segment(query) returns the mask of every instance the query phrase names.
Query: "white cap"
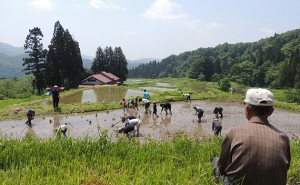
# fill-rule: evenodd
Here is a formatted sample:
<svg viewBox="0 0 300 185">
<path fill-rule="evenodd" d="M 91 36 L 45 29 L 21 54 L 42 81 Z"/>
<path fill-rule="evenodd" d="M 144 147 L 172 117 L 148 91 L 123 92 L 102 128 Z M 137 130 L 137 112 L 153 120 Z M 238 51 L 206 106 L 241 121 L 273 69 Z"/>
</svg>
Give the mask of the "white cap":
<svg viewBox="0 0 300 185">
<path fill-rule="evenodd" d="M 54 88 L 57 88 L 59 86 L 55 85 L 54 84 Z"/>
<path fill-rule="evenodd" d="M 266 89 L 259 88 L 257 89 L 249 89 L 246 93 L 246 97 L 244 101 L 245 103 L 256 106 L 273 106 L 274 101 L 274 97 L 273 93 Z"/>
</svg>

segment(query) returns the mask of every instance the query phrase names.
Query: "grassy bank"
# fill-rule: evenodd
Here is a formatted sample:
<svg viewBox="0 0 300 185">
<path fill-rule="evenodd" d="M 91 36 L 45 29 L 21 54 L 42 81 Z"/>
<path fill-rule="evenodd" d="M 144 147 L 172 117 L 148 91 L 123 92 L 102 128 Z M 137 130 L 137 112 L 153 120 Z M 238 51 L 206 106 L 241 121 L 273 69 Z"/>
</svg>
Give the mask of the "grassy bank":
<svg viewBox="0 0 300 185">
<path fill-rule="evenodd" d="M 0 140 L 1 145 L 0 170 L 0 184 L 68 184 L 72 185 L 77 184 L 150 184 L 196 184 L 211 185 L 216 184 L 212 175 L 213 168 L 211 162 L 212 159 L 219 154 L 220 138 L 211 138 L 200 141 L 193 141 L 181 136 L 170 141 L 156 142 L 150 141 L 142 145 L 133 141 L 122 140 L 112 143 L 104 139 L 94 140 L 89 139 L 79 140 L 74 139 L 48 140 L 40 140 L 33 138 L 28 138 L 21 141 L 11 140 Z M 291 149 L 293 158 L 291 167 L 288 174 L 289 184 L 296 184 L 300 182 L 300 158 L 299 154 L 300 146 L 300 141 L 292 142 Z"/>
<path fill-rule="evenodd" d="M 27 137 L 20 141 L 12 139 L 0 139 L 0 184 L 7 184 L 81 184 L 176 184 L 196 184 L 211 185 L 216 184 L 212 175 L 212 168 L 211 160 L 219 154 L 221 139 L 216 137 L 204 139 L 200 141 L 187 139 L 183 135 L 172 140 L 157 142 L 150 140 L 146 143 L 142 144 L 133 141 L 123 140 L 116 142 L 111 142 L 103 138 L 95 140 L 89 139 L 42 139 Z M 182 100 L 182 93 L 192 93 L 192 100 L 202 100 L 213 99 L 235 101 L 239 103 L 243 101 L 244 95 L 238 94 L 231 95 L 227 92 L 220 92 L 217 83 L 209 83 L 186 79 L 157 79 L 153 80 L 140 80 L 131 84 L 127 84 L 128 88 L 141 90 L 143 86 L 159 87 L 156 82 L 168 83 L 179 90 L 163 92 L 149 90 L 156 94 L 150 97 L 157 102 Z M 60 104 L 58 109 L 53 110 L 52 105 L 40 105 L 45 101 L 51 100 L 51 97 L 33 97 L 29 99 L 17 99 L 0 101 L 0 119 L 17 119 L 24 118 L 28 107 L 37 110 L 37 116 L 45 116 L 55 114 L 67 114 L 109 110 L 121 108 L 119 104 L 115 103 Z M 288 176 L 288 184 L 300 184 L 300 140 L 291 142 L 292 161 Z M 275 106 L 300 112 L 299 105 L 282 102 L 282 91 L 274 91 L 276 102 Z M 66 96 L 81 90 L 79 89 L 62 93 L 61 96 Z M 114 87 L 118 89 L 127 87 Z"/>
<path fill-rule="evenodd" d="M 218 83 L 212 82 L 203 82 L 191 79 L 183 78 L 178 79 L 172 78 L 165 79 L 129 79 L 125 86 L 117 87 L 112 88 L 128 88 L 132 89 L 143 90 L 143 87 L 160 87 L 158 83 L 166 83 L 171 84 L 170 90 L 175 88 L 177 89 L 164 92 L 150 89 L 148 91 L 152 92 L 151 100 L 155 100 L 156 102 L 177 101 L 183 101 L 182 94 L 184 93 L 188 93 L 192 94 L 192 100 L 205 100 L 212 99 L 232 101 L 239 103 L 243 101 L 244 95 L 242 94 L 231 94 L 228 92 L 223 92 L 219 90 Z M 44 116 L 56 114 L 62 114 L 83 113 L 88 112 L 109 110 L 121 108 L 121 105 L 117 103 L 86 103 L 64 104 L 59 104 L 59 108 L 55 110 L 53 109 L 52 105 L 43 105 L 42 102 L 51 100 L 51 96 L 34 96 L 24 99 L 16 99 L 0 100 L 0 120 L 15 119 L 20 119 L 25 117 L 27 109 L 30 108 L 36 110 L 36 116 Z M 281 108 L 291 110 L 296 112 L 300 112 L 300 105 L 293 103 L 284 103 L 283 90 L 273 90 L 276 99 L 275 106 Z M 62 97 L 70 95 L 83 90 L 82 88 L 61 93 Z M 232 87 L 239 87 L 238 85 L 233 83 Z M 242 87 L 246 89 L 248 87 Z"/>
</svg>

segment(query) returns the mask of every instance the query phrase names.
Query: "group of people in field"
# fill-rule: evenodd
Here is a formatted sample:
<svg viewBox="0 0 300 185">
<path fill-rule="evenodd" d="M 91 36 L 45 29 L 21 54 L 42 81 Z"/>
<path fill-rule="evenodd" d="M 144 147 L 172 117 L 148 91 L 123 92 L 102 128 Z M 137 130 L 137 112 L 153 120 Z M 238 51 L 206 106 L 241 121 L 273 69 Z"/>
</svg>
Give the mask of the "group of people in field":
<svg viewBox="0 0 300 185">
<path fill-rule="evenodd" d="M 150 110 L 150 94 L 145 90 L 144 89 L 143 97 L 141 98 L 136 97 L 135 99 L 130 99 L 127 103 L 124 97 L 121 102 L 123 108 L 124 114 L 129 108 L 133 108 L 137 110 L 138 110 L 138 103 L 142 101 L 143 101 L 145 109 L 145 114 L 152 114 L 152 116 L 160 117 L 157 114 L 157 104 L 154 100 L 153 103 L 153 111 Z M 215 107 L 213 114 L 215 115 L 215 119 L 213 119 L 212 126 L 212 130 L 214 131 L 215 135 L 221 135 L 222 126 L 218 118 L 223 118 L 223 108 L 221 107 Z M 119 129 L 119 133 L 124 133 L 128 136 L 133 136 L 137 134 L 129 134 L 132 133 L 136 133 L 140 126 L 140 122 L 138 125 L 134 124 L 128 124 L 129 122 L 128 120 L 123 127 Z M 166 115 L 172 115 L 172 107 L 171 103 L 167 102 L 159 104 L 161 108 L 160 115 L 164 111 Z M 194 106 L 195 111 L 196 111 L 195 115 L 197 115 L 198 119 L 198 123 L 201 123 L 201 119 L 204 114 L 204 110 L 200 107 L 198 106 Z M 186 93 L 182 95 L 184 99 L 184 101 L 191 102 L 191 94 Z M 126 117 L 121 118 L 123 123 L 125 119 L 126 120 L 137 119 L 137 118 L 133 116 Z"/>
<path fill-rule="evenodd" d="M 272 92 L 266 89 L 256 88 L 258 89 L 249 89 L 246 93 L 244 101 L 244 113 L 248 123 L 237 125 L 227 130 L 223 139 L 219 156 L 213 159 L 214 174 L 217 182 L 227 185 L 237 184 L 250 185 L 256 184 L 263 185 L 267 184 L 278 185 L 285 185 L 287 182 L 287 173 L 290 166 L 291 160 L 290 145 L 288 136 L 284 133 L 276 128 L 268 121 L 268 117 L 273 113 L 274 107 L 274 96 Z M 215 118 L 212 122 L 212 129 L 216 135 L 221 135 L 222 125 L 218 119 L 223 119 L 223 107 L 215 107 L 213 113 Z M 138 132 L 140 125 L 140 121 L 137 121 L 129 127 L 130 118 L 128 117 L 123 119 L 127 121 L 127 126 L 119 130 L 120 133 L 130 133 L 126 131 L 132 130 Z M 199 123 L 201 123 L 201 119 L 204 114 L 204 110 L 198 106 L 194 106 Z M 171 109 L 171 105 L 164 104 L 162 109 L 166 109 L 166 115 L 168 109 L 172 115 Z M 190 96 L 184 95 L 186 101 L 190 101 Z M 145 107 L 147 113 L 149 106 Z"/>
<path fill-rule="evenodd" d="M 60 88 L 56 85 L 54 85 L 53 88 L 50 89 L 49 94 L 53 95 L 52 96 L 53 107 L 54 109 L 58 108 L 58 106 L 60 98 Z M 24 123 L 27 124 L 30 128 L 32 125 L 32 120 L 34 119 L 35 115 L 35 111 L 31 109 L 28 109 L 26 114 L 27 118 L 27 121 Z M 67 128 L 67 123 L 62 125 L 61 125 L 55 129 L 56 133 L 59 134 L 63 134 L 61 135 L 66 136 Z"/>
<path fill-rule="evenodd" d="M 244 114 L 248 122 L 234 126 L 227 130 L 223 138 L 219 155 L 213 159 L 213 170 L 217 184 L 221 183 L 227 185 L 239 184 L 248 185 L 265 185 L 269 184 L 276 185 L 285 185 L 287 182 L 287 173 L 290 167 L 291 161 L 290 142 L 288 136 L 283 132 L 274 127 L 269 121 L 267 117 L 271 116 L 274 110 L 274 96 L 272 92 L 266 89 L 257 88 L 253 89 L 249 89 L 246 93 L 244 101 Z M 118 129 L 118 133 L 126 134 L 128 137 L 139 136 L 139 132 L 141 121 L 134 116 L 123 116 L 121 120 L 125 127 Z M 143 101 L 145 105 L 145 114 L 151 113 L 150 106 L 150 94 L 145 90 L 142 100 L 136 99 L 127 103 L 124 98 L 122 104 L 125 112 L 131 106 L 138 110 L 138 102 Z M 216 135 L 221 135 L 222 125 L 218 119 L 223 119 L 223 107 L 215 107 L 213 111 L 214 117 L 212 124 L 212 129 Z M 166 115 L 172 114 L 171 103 L 160 103 L 161 111 L 165 110 Z M 201 123 L 201 119 L 204 114 L 204 110 L 198 106 L 194 106 L 195 114 L 198 118 L 198 122 Z M 33 110 L 29 109 L 27 113 L 27 120 L 26 124 L 31 125 L 31 121 L 34 119 L 35 113 Z M 66 136 L 67 123 L 56 130 Z M 156 104 L 153 100 L 153 115 L 157 115 L 157 109 Z M 182 95 L 186 101 L 191 101 L 191 96 L 187 94 Z"/>
</svg>

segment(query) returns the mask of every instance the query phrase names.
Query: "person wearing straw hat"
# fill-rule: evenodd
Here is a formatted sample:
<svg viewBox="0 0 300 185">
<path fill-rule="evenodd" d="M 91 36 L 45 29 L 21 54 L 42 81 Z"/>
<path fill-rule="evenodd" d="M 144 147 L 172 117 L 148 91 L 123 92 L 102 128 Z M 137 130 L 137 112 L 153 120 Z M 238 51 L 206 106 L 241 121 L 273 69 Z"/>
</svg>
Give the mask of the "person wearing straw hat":
<svg viewBox="0 0 300 185">
<path fill-rule="evenodd" d="M 248 123 L 237 125 L 231 128 L 227 131 L 222 143 L 218 164 L 220 174 L 226 176 L 230 184 L 257 185 L 285 185 L 287 182 L 287 173 L 290 166 L 291 158 L 289 137 L 286 134 L 276 128 L 268 121 L 268 117 L 274 112 L 274 97 L 273 93 L 266 89 L 260 88 L 256 89 L 250 89 L 246 92 L 246 96 L 244 100 L 244 114 L 248 121 Z"/>
</svg>

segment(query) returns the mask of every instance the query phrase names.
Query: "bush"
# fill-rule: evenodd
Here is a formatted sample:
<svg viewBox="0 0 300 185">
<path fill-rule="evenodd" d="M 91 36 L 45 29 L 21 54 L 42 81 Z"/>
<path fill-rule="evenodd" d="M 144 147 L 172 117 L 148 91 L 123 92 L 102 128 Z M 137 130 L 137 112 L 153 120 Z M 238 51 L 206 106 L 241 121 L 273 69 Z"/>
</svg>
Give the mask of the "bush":
<svg viewBox="0 0 300 185">
<path fill-rule="evenodd" d="M 290 90 L 285 90 L 285 93 L 284 93 L 286 101 L 290 103 L 298 103 L 299 105 L 300 101 L 300 89 L 288 89 Z"/>
<path fill-rule="evenodd" d="M 228 92 L 231 87 L 231 84 L 228 78 L 224 78 L 222 79 L 221 79 L 219 83 L 220 89 L 221 91 Z"/>
</svg>

